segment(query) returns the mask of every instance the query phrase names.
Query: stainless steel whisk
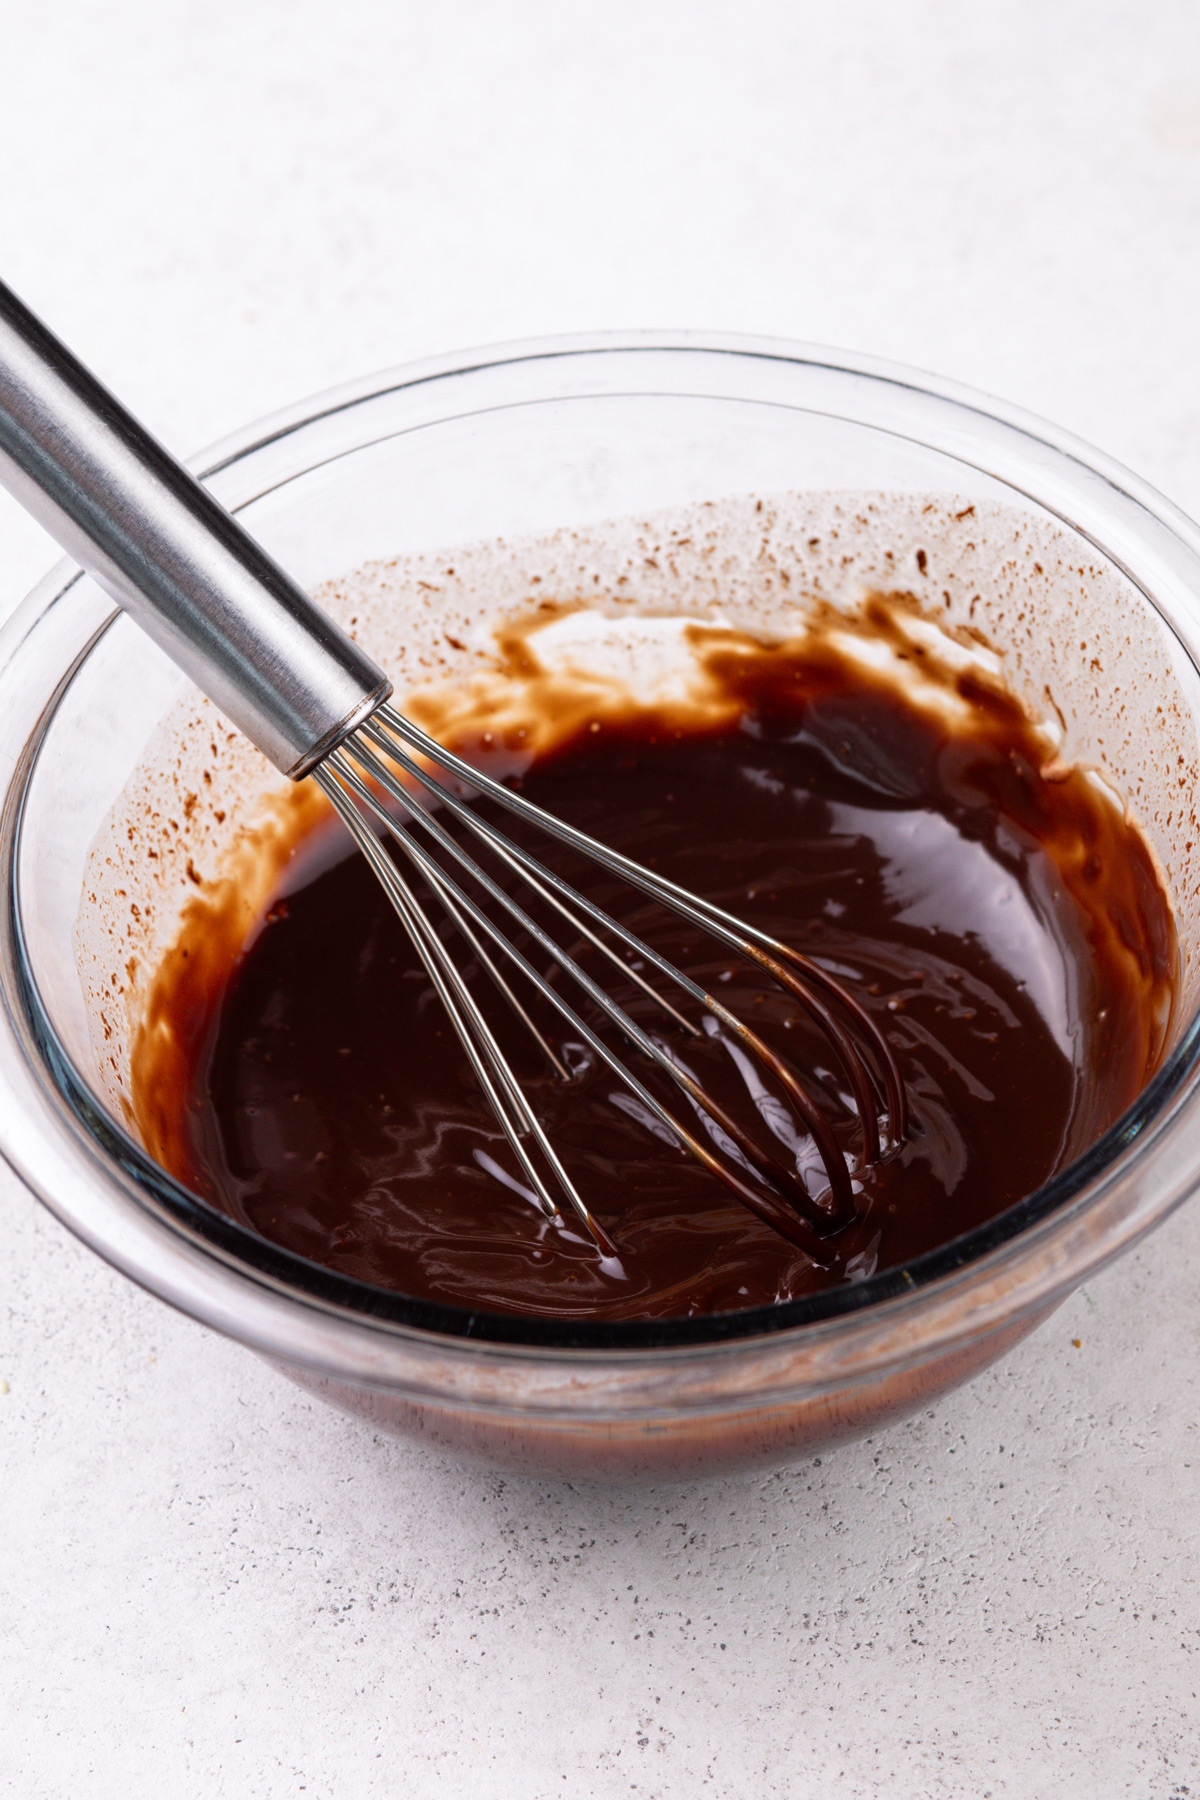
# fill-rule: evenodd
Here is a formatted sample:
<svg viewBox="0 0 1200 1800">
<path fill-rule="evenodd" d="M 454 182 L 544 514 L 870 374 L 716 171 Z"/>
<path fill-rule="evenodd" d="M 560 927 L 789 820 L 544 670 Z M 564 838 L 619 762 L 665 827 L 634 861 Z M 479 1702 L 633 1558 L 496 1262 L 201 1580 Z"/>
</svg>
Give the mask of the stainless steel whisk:
<svg viewBox="0 0 1200 1800">
<path fill-rule="evenodd" d="M 873 1163 L 908 1131 L 904 1087 L 888 1038 L 856 998 L 818 963 L 587 836 L 451 753 L 388 704 L 392 684 L 367 655 L 276 565 L 225 509 L 147 433 L 9 290 L 0 283 L 0 480 L 283 773 L 317 781 L 371 865 L 428 973 L 535 1201 L 553 1219 L 567 1202 L 606 1259 L 620 1250 L 585 1204 L 523 1089 L 488 1018 L 404 864 L 436 902 L 474 961 L 562 1079 L 570 1072 L 520 996 L 536 994 L 612 1073 L 659 1128 L 727 1184 L 753 1212 L 812 1255 L 856 1217 L 851 1169 L 812 1087 L 728 1006 L 480 814 L 466 794 L 482 796 L 586 857 L 766 973 L 816 1023 L 834 1053 L 860 1124 L 860 1165 Z M 829 1184 L 828 1195 L 811 1197 L 796 1166 L 773 1153 L 706 1089 L 666 1040 L 643 1028 L 579 960 L 589 950 L 604 958 L 689 1039 L 707 1035 L 684 1002 L 754 1074 L 759 1116 L 778 1141 L 794 1144 L 796 1120 L 815 1146 Z M 599 1028 L 602 1020 L 684 1094 L 697 1125 L 686 1125 L 614 1050 Z M 530 958 L 546 955 L 582 997 L 574 1005 Z M 577 956 L 528 909 L 557 918 Z"/>
</svg>

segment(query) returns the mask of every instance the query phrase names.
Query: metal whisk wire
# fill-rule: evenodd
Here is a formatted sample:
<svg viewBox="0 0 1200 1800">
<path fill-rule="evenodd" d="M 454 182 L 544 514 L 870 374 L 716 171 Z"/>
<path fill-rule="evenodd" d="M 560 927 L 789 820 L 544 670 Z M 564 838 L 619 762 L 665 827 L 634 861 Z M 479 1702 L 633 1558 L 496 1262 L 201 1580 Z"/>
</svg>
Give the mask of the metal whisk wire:
<svg viewBox="0 0 1200 1800">
<path fill-rule="evenodd" d="M 402 753 L 400 744 L 408 744 L 429 762 L 625 880 L 684 919 L 697 924 L 739 954 L 757 962 L 798 1001 L 832 1041 L 849 1078 L 865 1136 L 865 1161 L 876 1160 L 880 1152 L 876 1109 L 870 1077 L 858 1048 L 821 996 L 833 998 L 852 1019 L 878 1061 L 893 1140 L 899 1142 L 907 1135 L 907 1102 L 896 1058 L 884 1033 L 854 996 L 819 964 L 739 918 L 658 875 L 538 807 L 441 746 L 386 702 L 347 742 L 366 738 L 428 787 L 428 770 Z M 482 819 L 440 785 L 434 790 L 469 828 L 487 839 L 502 856 L 519 858 L 528 874 L 531 869 L 669 976 L 685 985 L 720 1017 L 720 1003 L 693 986 L 676 968 Z M 654 989 L 646 987 L 661 1006 L 667 1004 Z"/>
<path fill-rule="evenodd" d="M 550 1216 L 558 1214 L 553 1192 L 530 1151 L 535 1149 L 605 1257 L 618 1253 L 572 1184 L 451 954 L 377 837 L 384 830 L 417 870 L 498 990 L 561 1075 L 563 1064 L 483 945 L 486 938 L 679 1144 L 724 1181 L 753 1212 L 812 1255 L 822 1256 L 822 1241 L 855 1218 L 851 1176 L 829 1122 L 805 1084 L 738 1016 L 647 943 L 484 819 L 439 774 L 498 801 L 765 969 L 825 1031 L 847 1076 L 863 1129 L 863 1162 L 875 1161 L 881 1150 L 875 1082 L 885 1097 L 890 1137 L 899 1142 L 906 1128 L 903 1090 L 890 1045 L 869 1015 L 817 964 L 570 827 L 447 751 L 387 704 L 382 706 L 313 773 L 364 852 L 410 935 L 536 1200 Z M 757 1059 L 783 1090 L 817 1149 L 830 1184 L 830 1205 L 813 1201 L 798 1174 L 768 1154 L 666 1045 L 645 1031 L 468 851 L 436 815 L 441 810 L 465 827 L 581 938 L 594 947 L 693 1038 L 703 1035 L 663 994 L 584 922 L 589 919 L 705 1010 L 732 1055 Z M 414 826 L 570 977 L 610 1023 L 683 1091 L 719 1155 L 679 1120 L 538 970 L 413 832 Z M 829 995 L 858 1023 L 878 1066 L 875 1076 L 824 996 Z"/>
</svg>

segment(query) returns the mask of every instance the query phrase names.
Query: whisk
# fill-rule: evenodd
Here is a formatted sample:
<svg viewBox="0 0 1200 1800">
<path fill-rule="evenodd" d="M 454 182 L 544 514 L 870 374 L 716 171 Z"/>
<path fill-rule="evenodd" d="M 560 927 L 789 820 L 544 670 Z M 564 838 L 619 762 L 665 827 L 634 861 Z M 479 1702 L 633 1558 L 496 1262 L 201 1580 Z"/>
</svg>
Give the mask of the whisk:
<svg viewBox="0 0 1200 1800">
<path fill-rule="evenodd" d="M 619 1244 L 589 1210 L 524 1090 L 478 988 L 484 982 L 561 1080 L 571 1079 L 549 1018 L 608 1067 L 646 1120 L 721 1179 L 756 1216 L 816 1259 L 856 1219 L 855 1175 L 815 1087 L 729 1006 L 478 810 L 481 798 L 512 814 L 733 952 L 799 1005 L 832 1050 L 857 1127 L 853 1169 L 861 1170 L 903 1141 L 908 1127 L 905 1091 L 888 1037 L 856 997 L 818 962 L 552 816 L 435 741 L 390 704 L 391 683 L 365 652 L 280 569 L 227 511 L 151 437 L 10 291 L 0 283 L 0 480 L 282 773 L 318 783 L 379 879 L 442 1004 L 534 1201 L 552 1220 L 570 1207 L 604 1259 L 619 1259 Z M 755 1130 L 703 1085 L 671 1038 L 718 1037 L 748 1076 Z M 796 1124 L 815 1147 L 828 1187 L 810 1194 L 795 1153 Z M 659 1011 L 664 1030 L 646 1029 L 616 995 L 632 986 Z M 685 1099 L 690 1123 L 661 1097 L 676 1091 Z"/>
</svg>

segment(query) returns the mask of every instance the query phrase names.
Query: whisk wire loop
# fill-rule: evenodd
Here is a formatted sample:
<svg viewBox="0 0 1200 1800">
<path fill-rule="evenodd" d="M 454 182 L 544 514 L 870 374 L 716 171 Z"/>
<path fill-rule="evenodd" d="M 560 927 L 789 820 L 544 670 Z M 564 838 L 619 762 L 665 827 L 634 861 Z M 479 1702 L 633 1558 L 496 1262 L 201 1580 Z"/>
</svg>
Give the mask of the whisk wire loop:
<svg viewBox="0 0 1200 1800">
<path fill-rule="evenodd" d="M 530 917 L 471 860 L 425 812 L 416 816 L 445 846 L 455 850 L 464 868 L 506 905 L 511 915 L 549 950 L 560 967 L 575 978 L 606 1015 L 682 1087 L 701 1113 L 713 1123 L 718 1141 L 729 1139 L 772 1188 L 785 1187 L 802 1210 L 800 1214 L 748 1185 L 724 1160 L 715 1157 L 632 1073 L 627 1066 L 523 956 L 507 936 L 447 875 L 383 806 L 337 752 L 329 759 L 337 774 L 427 877 L 432 870 L 455 900 L 557 1010 L 567 1023 L 680 1142 L 775 1228 L 813 1254 L 816 1233 L 829 1226 L 795 1176 L 769 1159 L 735 1119 L 714 1101 L 688 1069 L 663 1046 L 643 1032 Z M 400 789 L 407 802 L 413 797 Z"/>
<path fill-rule="evenodd" d="M 735 1191 L 744 1204 L 818 1263 L 826 1261 L 819 1230 L 772 1194 L 751 1186 L 686 1128 L 636 1077 L 572 1007 L 536 972 L 517 948 L 383 809 L 362 780 L 334 754 L 313 776 L 332 799 L 339 782 L 357 796 L 427 878 L 433 871 L 454 900 L 553 1005 L 575 1033 L 611 1068 L 621 1081 L 683 1147 Z M 693 1077 L 660 1046 L 651 1044 L 651 1053 L 672 1073 L 702 1113 L 711 1118 L 719 1142 L 722 1131 L 765 1163 L 760 1151 L 725 1112 L 713 1104 Z M 373 841 L 372 868 L 379 874 L 380 863 L 391 864 L 366 823 L 342 792 L 338 809 L 361 846 L 365 835 Z M 600 1229 L 568 1181 L 566 1190 L 595 1238 Z M 468 1028 L 461 1014 L 451 1014 L 461 1037 Z M 484 1093 L 495 1110 L 495 1087 L 485 1082 Z M 513 1139 L 502 1112 L 496 1114 L 512 1144 Z M 530 1166 L 522 1148 L 514 1145 L 526 1171 Z M 393 886 L 385 880 L 382 884 L 395 905 Z M 419 941 L 417 947 L 427 968 L 429 963 Z M 408 913 L 397 907 L 403 922 L 408 925 Z M 478 1069 L 478 1053 L 471 1054 L 472 1066 Z M 561 1171 L 561 1162 L 552 1156 L 553 1168 Z M 504 1062 L 491 1039 L 494 1055 Z M 426 937 L 434 936 L 426 920 Z M 564 963 L 563 953 L 556 948 L 555 955 Z M 538 1131 L 539 1145 L 547 1141 Z"/>
<path fill-rule="evenodd" d="M 364 729 L 364 734 L 512 867 L 540 894 L 550 886 L 620 938 L 636 956 L 647 960 L 736 1035 L 781 1081 L 815 1140 L 831 1186 L 832 1215 L 815 1214 L 821 1227 L 844 1225 L 854 1216 L 854 1204 L 847 1167 L 829 1124 L 817 1103 L 789 1066 L 766 1047 L 745 1022 L 634 933 L 581 894 L 527 851 L 501 834 L 457 796 L 431 780 L 428 770 L 383 734 Z M 845 1060 L 864 1127 L 865 1161 L 875 1160 L 879 1152 L 878 1126 L 866 1072 L 850 1044 Z M 572 961 L 569 971 L 584 982 L 592 996 L 644 1051 L 663 1064 L 664 1054 L 637 1032 L 623 1012 L 614 1011 L 605 992 L 587 981 Z M 436 830 L 420 797 L 376 765 L 376 777 L 396 801 L 421 815 L 429 830 Z M 695 1036 L 697 1031 L 668 1001 L 609 949 L 610 960 Z M 773 1177 L 762 1166 L 761 1152 L 722 1111 L 721 1122 L 769 1180 Z M 801 984 L 759 952 L 754 959 L 772 971 L 788 991 L 795 992 Z M 790 1191 L 807 1210 L 808 1194 L 788 1170 L 782 1175 Z M 807 1009 L 821 1020 L 829 1013 L 819 1000 L 802 994 Z M 463 850 L 449 834 L 439 834 L 439 841 L 462 863 Z M 571 909 L 557 901 L 557 909 L 574 925 L 579 925 Z M 831 1018 L 829 1034 L 836 1044 L 845 1037 Z M 513 913 L 512 898 L 496 887 L 494 894 Z M 566 966 L 564 953 L 545 939 L 545 945 Z M 686 1085 L 678 1067 L 671 1063 L 671 1074 Z M 735 939 L 732 947 L 743 949 L 742 941 Z M 712 1113 L 711 1099 L 701 1102 Z M 350 752 L 362 760 L 357 746 Z M 599 941 L 587 930 L 588 941 Z"/>
<path fill-rule="evenodd" d="M 594 861 L 688 921 L 711 933 L 733 951 L 760 964 L 793 995 L 829 1036 L 846 1070 L 866 1137 L 866 1161 L 880 1155 L 876 1107 L 867 1070 L 857 1046 L 819 995 L 829 996 L 847 1012 L 871 1048 L 882 1077 L 892 1142 L 902 1142 L 908 1131 L 906 1096 L 894 1052 L 876 1021 L 845 987 L 812 959 L 702 897 L 684 889 L 529 802 L 521 794 L 462 760 L 385 702 L 347 742 L 365 737 L 427 784 L 429 771 L 398 753 L 398 739 L 441 770 Z M 521 847 L 504 838 L 441 785 L 437 794 L 469 828 L 495 839 L 525 861 L 532 861 Z M 601 924 L 629 940 L 631 934 L 582 895 L 572 894 L 572 899 Z M 680 975 L 648 946 L 639 949 L 666 974 Z M 541 869 L 542 876 L 554 886 L 566 887 L 551 871 Z M 694 995 L 704 1001 L 710 999 L 693 986 Z"/>
<path fill-rule="evenodd" d="M 644 941 L 546 867 L 526 849 L 508 839 L 441 783 L 432 782 L 429 770 L 369 722 L 361 733 L 428 791 L 523 878 L 609 956 L 610 960 L 694 1036 L 697 1030 L 662 995 L 575 918 L 572 911 L 546 891 L 548 886 L 565 896 L 681 988 L 760 1056 L 784 1085 L 816 1142 L 830 1182 L 837 1222 L 846 1223 L 853 1214 L 853 1200 L 844 1160 L 823 1112 L 790 1067 L 764 1046 L 745 1022 Z M 875 1101 L 862 1057 L 827 1005 L 774 957 L 724 926 L 726 915 L 710 918 L 708 906 L 578 832 L 570 840 L 607 864 L 610 860 L 645 877 L 637 885 L 766 970 L 824 1029 L 847 1073 L 864 1136 L 864 1163 L 877 1161 L 881 1147 Z M 394 798 L 411 808 L 416 797 L 386 774 L 384 780 Z M 490 781 L 486 791 L 516 799 L 510 790 Z M 895 1066 L 889 1047 L 879 1033 L 886 1068 Z M 471 766 L 454 759 L 460 779 L 470 779 Z M 764 936 L 762 940 L 786 956 L 787 948 Z M 551 817 L 525 805 L 527 814 L 541 820 Z M 573 830 L 555 818 L 556 836 Z M 447 838 L 447 847 L 458 855 L 454 840 Z M 877 1029 L 863 1012 L 871 1031 Z"/>
<path fill-rule="evenodd" d="M 571 956 L 531 919 L 513 896 L 493 881 L 431 814 L 428 803 L 410 789 L 402 787 L 384 766 L 356 749 L 351 753 L 413 818 L 540 943 L 638 1049 L 672 1077 L 735 1144 L 742 1155 L 770 1185 L 780 1188 L 815 1228 L 828 1230 L 850 1222 L 854 1211 L 849 1175 L 828 1121 L 791 1070 L 741 1020 L 613 920 L 634 950 L 652 955 L 663 973 L 679 982 L 743 1040 L 783 1082 L 816 1139 L 831 1185 L 833 1208 L 828 1212 L 815 1206 L 798 1175 L 767 1155 L 725 1108 L 721 1107 L 678 1059 L 634 1022 Z M 356 790 L 411 856 L 413 843 L 407 833 L 398 832 L 393 816 L 378 804 L 361 780 Z M 581 904 L 584 898 L 522 851 L 519 856 Z M 511 955 L 511 946 L 484 913 L 477 916 L 498 946 Z M 622 1062 L 612 1061 L 613 1070 L 628 1084 L 629 1072 Z M 346 754 L 345 747 L 331 759 L 340 772 Z M 554 998 L 551 985 L 532 975 L 540 989 Z M 485 823 L 470 812 L 472 823 L 483 827 Z M 441 798 L 445 791 L 439 786 L 431 790 Z M 466 899 L 458 889 L 453 890 L 460 901 Z M 469 812 L 457 799 L 455 808 Z"/>
<path fill-rule="evenodd" d="M 437 967 L 436 991 L 458 1001 L 447 1009 L 477 1073 L 482 1062 L 491 1073 L 482 1088 L 544 1208 L 549 1193 L 521 1141 L 531 1132 L 558 1182 L 596 1239 L 599 1230 L 568 1178 L 521 1090 L 456 966 L 408 885 L 386 880 L 380 865 L 397 874 L 355 801 L 389 834 L 418 870 L 486 973 L 561 1076 L 565 1067 L 484 948 L 478 933 L 483 933 L 681 1144 L 722 1179 L 760 1216 L 821 1260 L 820 1241 L 856 1216 L 849 1173 L 829 1122 L 794 1071 L 733 1013 L 642 940 L 487 822 L 430 771 L 431 761 L 462 782 L 507 801 L 520 799 L 384 708 L 385 725 L 398 721 L 403 731 L 383 731 L 371 719 L 329 757 L 315 775 L 360 843 L 364 832 L 375 852 L 370 859 L 427 967 Z M 798 1174 L 779 1165 L 705 1089 L 677 1055 L 643 1030 L 466 850 L 433 814 L 440 808 L 464 824 L 575 931 L 694 1037 L 699 1029 L 577 915 L 580 910 L 694 999 L 741 1042 L 779 1082 L 818 1150 L 830 1183 L 830 1205 L 814 1203 Z M 717 1157 L 651 1093 L 432 856 L 413 839 L 409 825 L 417 825 L 570 977 L 628 1040 L 682 1088 L 724 1156 Z M 752 945 L 682 891 L 524 802 L 525 816 L 603 862 L 645 877 L 633 884 L 657 899 L 670 889 L 673 906 L 775 975 L 821 1024 L 829 1008 L 756 945 Z M 865 1069 L 859 1059 L 859 1078 L 850 1082 L 863 1115 L 867 1161 L 878 1149 L 878 1127 Z M 730 1158 L 766 1181 L 767 1193 L 747 1183 Z M 413 743 L 426 759 L 420 763 L 399 739 Z M 856 1054 L 852 1043 L 843 1062 L 850 1072 Z M 840 1028 L 835 1019 L 828 1035 L 836 1047 Z"/>
</svg>

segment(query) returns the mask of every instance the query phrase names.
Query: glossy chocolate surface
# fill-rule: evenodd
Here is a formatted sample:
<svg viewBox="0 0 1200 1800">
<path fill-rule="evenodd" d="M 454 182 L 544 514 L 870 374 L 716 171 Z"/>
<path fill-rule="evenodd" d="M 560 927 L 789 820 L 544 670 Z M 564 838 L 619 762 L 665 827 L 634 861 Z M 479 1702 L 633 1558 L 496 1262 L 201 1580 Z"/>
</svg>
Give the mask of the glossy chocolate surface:
<svg viewBox="0 0 1200 1800">
<path fill-rule="evenodd" d="M 899 1059 L 912 1112 L 909 1136 L 872 1167 L 861 1166 L 862 1133 L 831 1047 L 793 1001 L 708 939 L 486 806 L 481 807 L 741 1014 L 815 1086 L 853 1170 L 858 1220 L 811 1257 L 762 1223 L 631 1104 L 608 1069 L 540 1004 L 535 1014 L 573 1073 L 563 1083 L 500 1005 L 488 1011 L 573 1179 L 619 1248 L 619 1267 L 603 1266 L 577 1222 L 548 1222 L 522 1192 L 519 1172 L 414 953 L 367 866 L 329 824 L 299 843 L 280 896 L 235 958 L 174 953 L 160 980 L 159 1005 L 187 1054 L 141 1080 L 144 1105 L 156 1109 L 158 1154 L 193 1188 L 254 1230 L 304 1256 L 395 1291 L 489 1311 L 597 1319 L 660 1318 L 761 1306 L 892 1268 L 995 1216 L 1059 1170 L 1119 1116 L 1154 1071 L 1173 994 L 1177 956 L 1168 903 L 1143 840 L 1095 782 L 1058 762 L 1012 696 L 971 669 L 939 672 L 952 708 L 919 703 L 830 640 L 771 646 L 710 632 L 702 654 L 726 701 L 719 721 L 685 729 L 671 712 L 639 709 L 578 722 L 515 778 L 526 797 L 825 963 L 880 1021 Z M 617 977 L 616 996 L 759 1133 L 769 1115 L 721 1038 L 688 1039 Z M 818 1203 L 827 1185 L 809 1139 L 794 1131 L 789 1154 Z M 684 1102 L 639 1062 L 638 1073 L 694 1124 Z M 613 974 L 586 949 L 580 959 L 606 983 Z M 461 746 L 482 761 L 496 756 L 482 741 Z"/>
</svg>

